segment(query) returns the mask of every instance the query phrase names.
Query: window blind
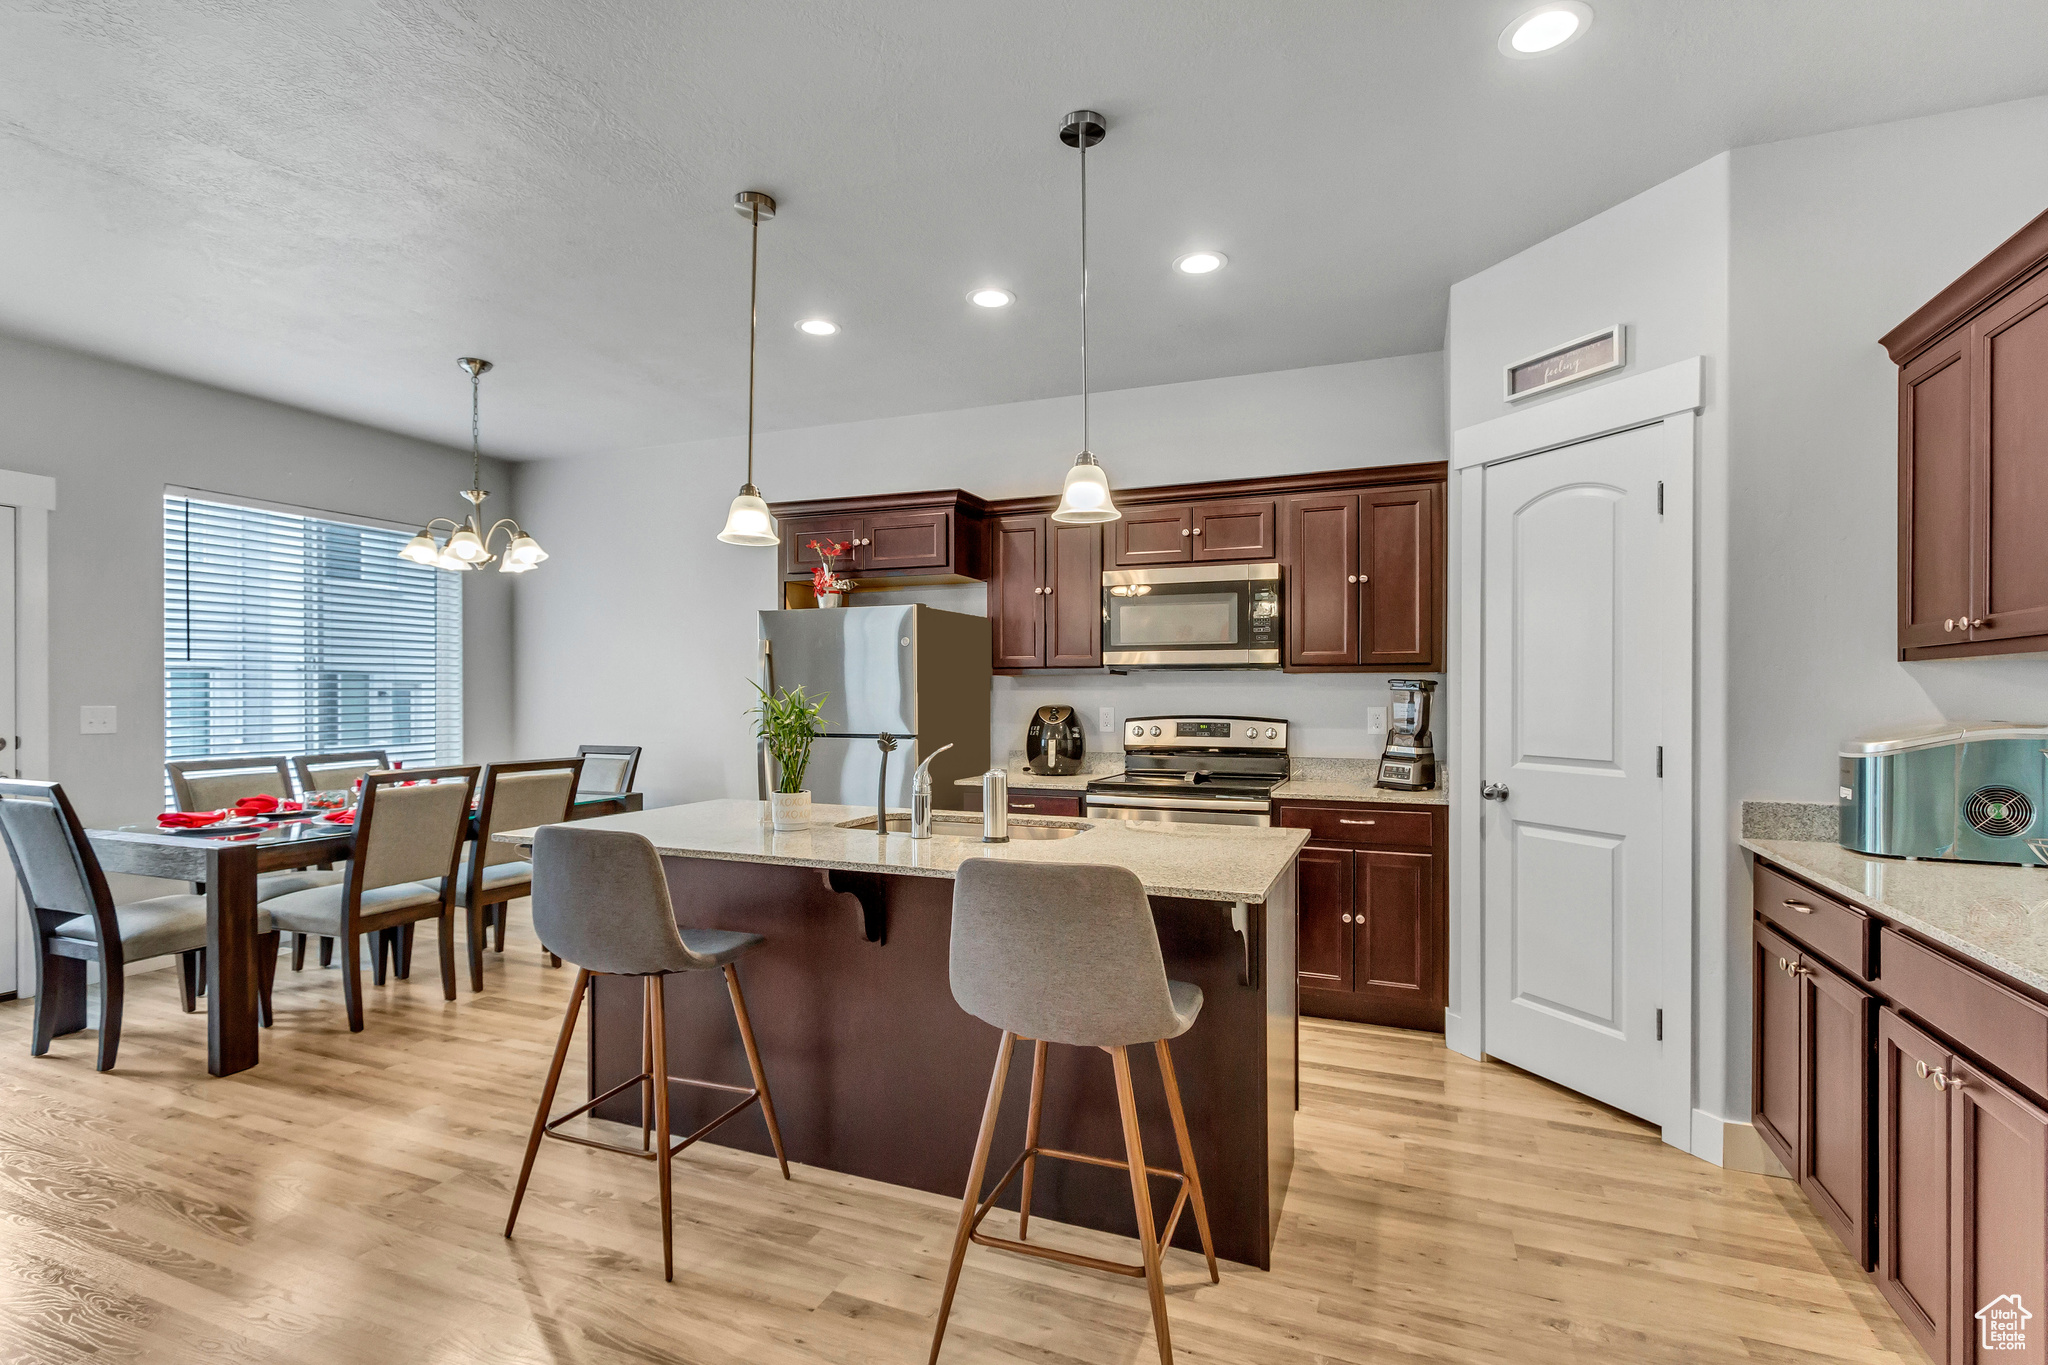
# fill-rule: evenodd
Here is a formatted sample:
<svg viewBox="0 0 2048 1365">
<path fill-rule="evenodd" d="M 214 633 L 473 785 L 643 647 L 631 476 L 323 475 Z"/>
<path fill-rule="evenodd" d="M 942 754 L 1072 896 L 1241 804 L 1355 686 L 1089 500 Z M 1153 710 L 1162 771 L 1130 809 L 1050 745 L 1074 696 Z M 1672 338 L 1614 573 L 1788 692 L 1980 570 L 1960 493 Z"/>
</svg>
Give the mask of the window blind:
<svg viewBox="0 0 2048 1365">
<path fill-rule="evenodd" d="M 167 759 L 381 749 L 407 763 L 459 762 L 462 749 L 461 585 L 458 575 L 398 559 L 409 532 L 173 494 L 165 495 L 165 710 Z"/>
</svg>

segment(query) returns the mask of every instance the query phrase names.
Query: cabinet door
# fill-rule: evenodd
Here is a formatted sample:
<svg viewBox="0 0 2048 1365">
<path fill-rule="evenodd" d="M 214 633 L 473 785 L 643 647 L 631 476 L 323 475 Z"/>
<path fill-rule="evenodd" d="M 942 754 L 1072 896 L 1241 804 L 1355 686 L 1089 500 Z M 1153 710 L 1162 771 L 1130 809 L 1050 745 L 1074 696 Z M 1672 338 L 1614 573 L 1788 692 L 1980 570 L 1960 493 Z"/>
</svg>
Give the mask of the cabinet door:
<svg viewBox="0 0 2048 1365">
<path fill-rule="evenodd" d="M 1983 640 L 2048 635 L 2048 468 L 2048 273 L 2014 291 L 1970 326 L 1970 372 L 1973 393 L 1975 522 L 1977 548 L 1973 604 L 1976 621 L 1969 638 Z"/>
<path fill-rule="evenodd" d="M 1190 511 L 1190 539 L 1193 561 L 1204 562 L 1272 560 L 1277 557 L 1276 503 L 1272 498 L 1195 503 Z"/>
<path fill-rule="evenodd" d="M 863 516 L 819 516 L 787 519 L 780 522 L 781 552 L 785 576 L 808 574 L 814 567 L 824 562 L 818 551 L 811 548 L 811 542 L 848 544 L 851 548 L 836 558 L 836 567 L 842 573 L 849 573 L 862 567 L 867 523 Z"/>
<path fill-rule="evenodd" d="M 1797 1177 L 1807 1196 L 1865 1270 L 1871 1266 L 1869 1202 L 1872 1158 L 1870 1058 L 1873 997 L 1808 954 L 1802 955 L 1798 968 L 1801 1079 Z"/>
<path fill-rule="evenodd" d="M 1299 858 L 1298 915 L 1298 980 L 1303 988 L 1349 992 L 1353 987 L 1354 856 L 1350 851 L 1311 844 L 1304 846 Z"/>
<path fill-rule="evenodd" d="M 1437 664 L 1437 487 L 1432 484 L 1369 489 L 1360 494 L 1360 551 L 1359 556 L 1360 662 L 1367 666 L 1426 668 Z"/>
<path fill-rule="evenodd" d="M 1082 813 L 1082 797 L 1029 791 L 1020 793 L 1013 791 L 1007 797 L 1007 812 L 1056 817 L 1079 817 Z"/>
<path fill-rule="evenodd" d="M 1424 1008 L 1445 1004 L 1443 970 L 1437 954 L 1435 864 L 1432 854 L 1370 850 L 1355 854 L 1354 990 Z"/>
<path fill-rule="evenodd" d="M 1102 662 L 1102 569 L 1103 531 L 1100 523 L 1064 524 L 1049 522 L 1046 609 L 1045 666 L 1061 668 L 1099 667 Z"/>
<path fill-rule="evenodd" d="M 1188 562 L 1192 553 L 1190 508 L 1185 504 L 1136 507 L 1128 510 L 1114 524 L 1115 544 L 1114 557 L 1117 568 Z"/>
<path fill-rule="evenodd" d="M 1945 1360 L 1949 1333 L 1951 1248 L 1949 1174 L 1951 1162 L 1949 1100 L 1918 1072 L 1946 1070 L 1951 1060 L 1946 1048 L 1887 1007 L 1879 1011 L 1877 1120 L 1879 1133 L 1878 1230 L 1878 1285 L 1908 1328 L 1935 1361 Z"/>
<path fill-rule="evenodd" d="M 1951 1291 L 1949 1302 L 1949 1362 L 2048 1360 L 2048 1320 L 2040 1317 L 2048 1298 L 2048 1113 L 1980 1072 L 1964 1057 L 1951 1062 L 1949 1208 Z M 2021 1308 L 2037 1316 L 2030 1324 L 2018 1315 Z"/>
<path fill-rule="evenodd" d="M 1359 662 L 1358 608 L 1359 494 L 1353 493 L 1295 495 L 1285 500 L 1284 547 L 1287 597 L 1287 665 L 1294 667 L 1356 666 Z"/>
<path fill-rule="evenodd" d="M 1799 988 L 1791 969 L 1798 961 L 1797 948 L 1759 922 L 1753 931 L 1753 1126 L 1795 1179 L 1799 1174 L 1798 1133 L 1800 1110 Z"/>
<path fill-rule="evenodd" d="M 936 508 L 891 513 L 871 513 L 866 520 L 862 553 L 863 567 L 871 571 L 929 569 L 942 570 L 952 567 L 952 514 Z"/>
<path fill-rule="evenodd" d="M 1963 642 L 1971 612 L 1973 527 L 1972 520 L 1971 387 L 1964 335 L 1941 342 L 1902 369 L 1900 376 L 1899 603 L 1901 649 Z"/>
<path fill-rule="evenodd" d="M 991 527 L 993 570 L 989 591 L 993 657 L 992 665 L 996 670 L 1044 667 L 1045 583 L 1047 518 L 1033 515 L 996 518 Z"/>
</svg>

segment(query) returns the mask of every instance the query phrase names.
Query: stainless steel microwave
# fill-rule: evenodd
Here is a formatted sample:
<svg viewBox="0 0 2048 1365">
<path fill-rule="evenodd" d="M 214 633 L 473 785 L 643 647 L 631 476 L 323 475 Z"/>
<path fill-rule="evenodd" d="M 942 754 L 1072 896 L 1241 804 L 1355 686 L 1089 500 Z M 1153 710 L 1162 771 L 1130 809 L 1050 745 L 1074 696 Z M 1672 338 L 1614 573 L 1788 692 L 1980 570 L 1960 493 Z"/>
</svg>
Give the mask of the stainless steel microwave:
<svg viewBox="0 0 2048 1365">
<path fill-rule="evenodd" d="M 1109 570 L 1103 573 L 1103 662 L 1110 667 L 1280 668 L 1281 664 L 1281 569 L 1276 563 Z"/>
</svg>

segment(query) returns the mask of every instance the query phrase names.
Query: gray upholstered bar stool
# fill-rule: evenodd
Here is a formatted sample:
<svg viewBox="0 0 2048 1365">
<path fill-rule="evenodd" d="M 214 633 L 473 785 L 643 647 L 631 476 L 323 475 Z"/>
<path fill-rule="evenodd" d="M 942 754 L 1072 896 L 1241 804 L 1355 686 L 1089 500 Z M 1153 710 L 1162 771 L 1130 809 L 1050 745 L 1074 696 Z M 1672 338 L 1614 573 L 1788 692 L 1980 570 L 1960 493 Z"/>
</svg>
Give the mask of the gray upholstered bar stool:
<svg viewBox="0 0 2048 1365">
<path fill-rule="evenodd" d="M 540 827 L 532 850 L 532 918 L 540 938 L 578 968 L 557 1046 L 541 1094 L 505 1229 L 510 1238 L 543 1136 L 653 1160 L 657 1168 L 663 1235 L 664 1279 L 673 1280 L 671 1159 L 757 1101 L 785 1180 L 790 1176 L 775 1113 L 734 963 L 766 940 L 737 930 L 679 930 L 659 856 L 651 842 L 637 833 L 564 825 Z M 556 1119 L 549 1115 L 579 1013 L 594 974 L 643 977 L 642 1072 Z M 668 1075 L 664 982 L 672 973 L 722 971 L 754 1082 L 752 1088 Z M 642 1139 L 638 1149 L 556 1131 L 561 1125 L 633 1086 L 641 1085 Z M 738 1102 L 678 1142 L 671 1144 L 669 1082 L 742 1095 Z"/>
<path fill-rule="evenodd" d="M 952 992 L 963 1009 L 1003 1031 L 957 1230 L 929 1359 L 937 1361 L 968 1242 L 1146 1280 L 1160 1359 L 1166 1365 L 1173 1361 L 1160 1260 L 1184 1209 L 1191 1203 L 1212 1282 L 1219 1277 L 1206 1211 L 1167 1041 L 1192 1027 L 1204 1002 L 1199 986 L 1167 979 L 1151 908 L 1138 877 L 1115 866 L 1030 864 L 971 858 L 958 868 L 953 902 L 949 967 Z M 1033 1245 L 1026 1241 L 1036 1160 L 1041 1156 L 1126 1170 L 1131 1180 L 1142 1259 L 1136 1266 Z M 1126 1151 L 1124 1162 L 1038 1146 L 1048 1043 L 1098 1048 L 1111 1056 Z M 1127 1048 L 1150 1043 L 1155 1048 L 1182 1166 L 1179 1171 L 1150 1167 L 1145 1160 Z M 1020 1038 L 1034 1040 L 1033 1071 L 1024 1149 L 985 1198 L 981 1194 L 1013 1047 Z M 1020 1169 L 1023 1177 L 1017 1239 L 984 1235 L 979 1226 Z M 1181 1186 L 1163 1232 L 1157 1231 L 1146 1175 L 1176 1179 Z"/>
</svg>

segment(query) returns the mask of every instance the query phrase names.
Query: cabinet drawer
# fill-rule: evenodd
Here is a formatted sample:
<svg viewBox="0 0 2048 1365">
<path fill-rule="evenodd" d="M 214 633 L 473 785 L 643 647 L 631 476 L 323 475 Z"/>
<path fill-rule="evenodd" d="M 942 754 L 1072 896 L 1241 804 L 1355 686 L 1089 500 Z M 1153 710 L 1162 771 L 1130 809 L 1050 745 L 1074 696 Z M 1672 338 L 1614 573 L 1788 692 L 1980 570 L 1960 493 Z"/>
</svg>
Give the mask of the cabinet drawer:
<svg viewBox="0 0 2048 1365">
<path fill-rule="evenodd" d="M 1859 979 L 1870 980 L 1871 919 L 1865 912 L 1794 881 L 1759 860 L 1755 865 L 1754 906 L 1757 914 Z"/>
<path fill-rule="evenodd" d="M 1306 829 L 1318 841 L 1402 847 L 1429 850 L 1434 847 L 1434 819 L 1431 812 L 1357 806 L 1289 806 L 1283 807 L 1279 823 L 1284 827 Z"/>
<path fill-rule="evenodd" d="M 1007 809 L 1010 813 L 1029 814 L 1044 816 L 1077 817 L 1082 814 L 1082 802 L 1080 796 L 1045 792 L 1013 791 L 1008 794 Z"/>
<path fill-rule="evenodd" d="M 1962 1050 L 1973 1054 L 2041 1097 L 2048 1097 L 2048 1009 L 1980 973 L 1887 927 L 1881 931 L 1880 955 L 1882 991 L 1900 1008 L 1947 1036 Z"/>
</svg>

